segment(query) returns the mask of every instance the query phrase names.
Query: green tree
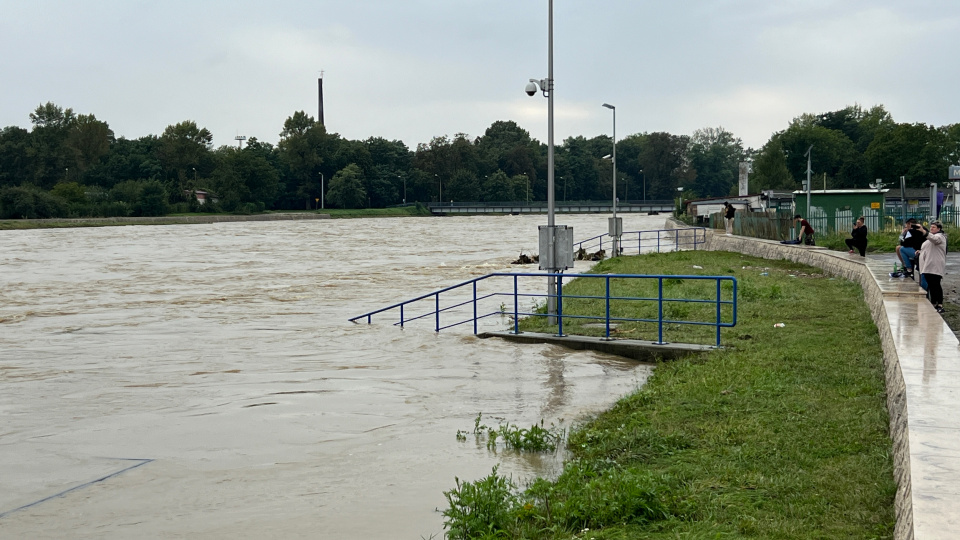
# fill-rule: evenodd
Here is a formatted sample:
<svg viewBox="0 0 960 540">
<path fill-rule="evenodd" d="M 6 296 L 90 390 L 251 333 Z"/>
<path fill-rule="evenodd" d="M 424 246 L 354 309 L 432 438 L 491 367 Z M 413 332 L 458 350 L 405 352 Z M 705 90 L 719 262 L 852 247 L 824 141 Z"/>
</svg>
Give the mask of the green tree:
<svg viewBox="0 0 960 540">
<path fill-rule="evenodd" d="M 28 155 L 31 146 L 30 133 L 24 129 L 13 125 L 0 130 L 0 187 L 18 185 L 30 178 L 30 162 Z"/>
<path fill-rule="evenodd" d="M 142 184 L 138 198 L 138 213 L 142 216 L 160 216 L 165 215 L 168 211 L 167 199 L 168 195 L 160 182 L 154 180 L 152 181 L 147 181 Z"/>
<path fill-rule="evenodd" d="M 718 128 L 706 128 L 695 131 L 691 139 L 689 154 L 690 163 L 696 174 L 694 189 L 701 197 L 722 197 L 736 193 L 739 171 L 739 165 L 744 153 L 742 141 L 731 133 L 720 127 Z"/>
<path fill-rule="evenodd" d="M 872 177 L 883 179 L 889 183 L 905 175 L 908 187 L 918 187 L 931 182 L 942 182 L 946 171 L 950 163 L 950 143 L 943 131 L 921 123 L 915 124 L 899 124 L 888 130 L 881 131 L 873 140 L 865 153 Z"/>
<path fill-rule="evenodd" d="M 750 191 L 758 191 L 774 189 L 779 190 L 792 190 L 796 188 L 796 181 L 788 168 L 781 140 L 782 133 L 777 133 L 763 147 L 754 161 L 753 172 L 750 181 L 753 187 Z"/>
<path fill-rule="evenodd" d="M 98 121 L 94 115 L 84 115 L 80 114 L 69 128 L 65 144 L 72 156 L 72 160 L 80 176 L 109 152 L 111 143 L 114 139 L 114 134 L 106 122 Z"/>
<path fill-rule="evenodd" d="M 303 111 L 298 111 L 285 120 L 283 130 L 280 134 L 279 150 L 281 159 L 288 171 L 287 192 L 304 202 L 304 209 L 310 209 L 314 199 L 320 196 L 320 168 L 323 162 L 322 151 L 327 138 L 325 127 Z"/>
<path fill-rule="evenodd" d="M 687 156 L 690 140 L 689 136 L 675 135 L 664 132 L 655 132 L 646 136 L 646 140 L 640 155 L 640 161 L 646 177 L 648 199 L 674 199 L 677 195 L 677 187 L 683 186 L 689 188 L 693 177 L 693 172 L 689 167 Z"/>
<path fill-rule="evenodd" d="M 209 155 L 212 145 L 212 134 L 205 128 L 201 128 L 193 121 L 188 120 L 177 124 L 168 126 L 160 137 L 157 150 L 160 163 L 165 171 L 173 178 L 177 191 L 175 199 L 183 199 L 187 197 L 186 192 L 197 187 L 193 185 L 195 179 L 205 172 L 202 166 L 205 160 L 209 160 Z"/>
<path fill-rule="evenodd" d="M 30 181 L 43 189 L 50 189 L 58 181 L 65 178 L 65 172 L 70 164 L 65 143 L 76 116 L 71 108 L 64 109 L 50 102 L 36 108 L 29 116 L 33 125 L 28 153 L 31 168 Z"/>
<path fill-rule="evenodd" d="M 367 201 L 367 195 L 363 185 L 363 173 L 359 166 L 355 164 L 351 164 L 336 173 L 330 183 L 329 189 L 327 193 L 327 198 L 332 205 L 345 209 L 360 208 L 364 206 Z"/>
<path fill-rule="evenodd" d="M 211 177 L 211 188 L 219 196 L 223 209 L 229 211 L 237 210 L 239 206 L 249 204 L 259 209 L 272 206 L 279 193 L 279 173 L 259 146 L 249 146 L 245 148 L 223 147 L 216 152 L 219 162 Z"/>
</svg>

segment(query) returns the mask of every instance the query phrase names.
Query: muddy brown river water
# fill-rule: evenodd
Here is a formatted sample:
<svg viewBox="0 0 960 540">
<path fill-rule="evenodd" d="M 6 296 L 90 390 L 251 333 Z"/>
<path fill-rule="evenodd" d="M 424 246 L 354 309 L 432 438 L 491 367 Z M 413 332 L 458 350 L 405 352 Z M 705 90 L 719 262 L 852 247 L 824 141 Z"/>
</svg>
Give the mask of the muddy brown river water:
<svg viewBox="0 0 960 540">
<path fill-rule="evenodd" d="M 428 327 L 351 324 L 350 317 L 491 272 L 518 270 L 509 264 L 521 251 L 536 252 L 536 231 L 546 216 L 465 217 L 262 222 L 16 231 L 0 231 L 0 538 L 341 538 L 410 539 L 442 537 L 444 496 L 458 478 L 472 480 L 487 474 L 495 464 L 518 481 L 556 472 L 560 456 L 521 455 L 455 439 L 458 428 L 470 430 L 479 411 L 492 423 L 573 422 L 607 406 L 645 381 L 651 367 L 601 354 L 475 338 L 466 327 L 435 333 Z M 580 240 L 605 231 L 606 215 L 557 216 Z M 661 229 L 662 217 L 626 215 L 625 230 Z"/>
</svg>

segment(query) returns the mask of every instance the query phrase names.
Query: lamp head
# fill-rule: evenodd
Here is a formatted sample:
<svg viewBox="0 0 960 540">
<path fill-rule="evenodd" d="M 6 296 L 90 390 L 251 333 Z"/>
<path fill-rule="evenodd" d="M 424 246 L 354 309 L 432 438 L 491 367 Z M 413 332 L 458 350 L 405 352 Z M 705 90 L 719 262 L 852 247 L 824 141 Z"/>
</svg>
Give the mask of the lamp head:
<svg viewBox="0 0 960 540">
<path fill-rule="evenodd" d="M 603 103 L 602 106 L 609 109 L 614 110 L 615 110 L 615 106 L 605 103 Z"/>
</svg>

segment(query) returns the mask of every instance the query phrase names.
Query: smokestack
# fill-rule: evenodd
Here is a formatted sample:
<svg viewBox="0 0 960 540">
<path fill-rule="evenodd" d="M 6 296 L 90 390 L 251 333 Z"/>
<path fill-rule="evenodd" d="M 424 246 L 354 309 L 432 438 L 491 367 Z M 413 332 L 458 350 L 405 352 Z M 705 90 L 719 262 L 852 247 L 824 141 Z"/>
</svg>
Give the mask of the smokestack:
<svg viewBox="0 0 960 540">
<path fill-rule="evenodd" d="M 319 104 L 318 115 L 318 119 L 319 123 L 325 125 L 324 118 L 323 88 L 322 81 L 322 71 L 321 76 L 318 80 Z"/>
</svg>

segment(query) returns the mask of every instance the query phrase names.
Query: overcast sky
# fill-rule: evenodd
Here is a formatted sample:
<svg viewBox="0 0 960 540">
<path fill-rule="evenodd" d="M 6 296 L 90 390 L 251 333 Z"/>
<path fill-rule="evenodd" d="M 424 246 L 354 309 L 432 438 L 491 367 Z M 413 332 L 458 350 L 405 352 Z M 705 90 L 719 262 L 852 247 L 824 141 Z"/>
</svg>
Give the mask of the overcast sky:
<svg viewBox="0 0 960 540">
<path fill-rule="evenodd" d="M 494 120 L 512 120 L 546 143 L 546 99 L 524 94 L 527 79 L 547 77 L 547 0 L 163 1 L 89 1 L 0 0 L 0 126 L 30 126 L 29 113 L 47 100 L 108 122 L 117 135 L 132 138 L 161 133 L 167 125 L 190 119 L 212 131 L 216 145 L 233 144 L 237 134 L 276 143 L 284 120 L 300 109 L 317 116 L 317 79 L 323 69 L 326 128 L 352 140 L 375 136 L 402 140 L 412 149 L 434 137 L 462 132 L 479 137 Z M 882 103 L 898 122 L 920 122 L 938 126 L 960 122 L 960 69 L 956 64 L 960 26 L 960 5 L 954 0 L 762 0 L 556 0 L 554 8 L 554 54 L 556 138 L 610 134 L 611 114 L 601 103 L 617 106 L 617 136 L 658 131 L 689 135 L 698 128 L 722 126 L 757 148 L 799 114 L 832 111 L 857 103 L 867 107 Z"/>
</svg>

